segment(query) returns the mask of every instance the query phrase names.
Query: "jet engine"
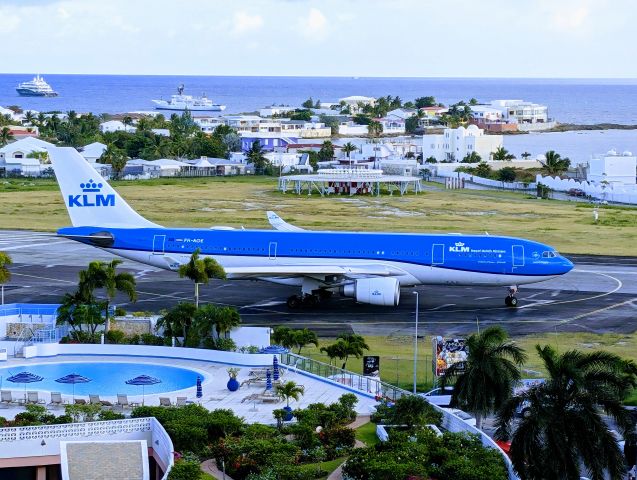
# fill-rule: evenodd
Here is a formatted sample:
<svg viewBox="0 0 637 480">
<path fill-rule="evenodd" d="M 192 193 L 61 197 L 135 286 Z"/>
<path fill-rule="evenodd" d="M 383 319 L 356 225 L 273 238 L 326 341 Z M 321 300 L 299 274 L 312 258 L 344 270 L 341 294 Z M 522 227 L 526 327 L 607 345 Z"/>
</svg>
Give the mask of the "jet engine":
<svg viewBox="0 0 637 480">
<path fill-rule="evenodd" d="M 345 285 L 340 289 L 343 296 L 355 298 L 357 302 L 362 303 L 385 306 L 398 306 L 400 297 L 400 285 L 397 279 L 393 278 L 365 278 L 356 280 L 351 284 Z"/>
</svg>

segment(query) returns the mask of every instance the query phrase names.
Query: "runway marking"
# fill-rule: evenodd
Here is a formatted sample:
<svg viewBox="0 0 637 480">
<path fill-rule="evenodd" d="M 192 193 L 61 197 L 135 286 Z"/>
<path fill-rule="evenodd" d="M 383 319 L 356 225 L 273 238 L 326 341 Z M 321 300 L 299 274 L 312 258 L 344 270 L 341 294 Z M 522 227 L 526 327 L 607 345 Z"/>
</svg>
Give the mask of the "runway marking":
<svg viewBox="0 0 637 480">
<path fill-rule="evenodd" d="M 42 246 L 50 246 L 55 243 L 61 243 L 59 242 L 47 242 L 49 243 L 32 244 L 16 246 L 13 247 L 3 248 L 3 251 L 9 251 L 27 248 Z"/>
<path fill-rule="evenodd" d="M 600 313 L 626 305 L 632 305 L 637 300 L 637 296 L 636 298 L 631 299 L 595 310 L 589 312 L 585 312 L 567 320 L 563 320 L 557 323 L 560 325 L 568 323 L 593 315 Z"/>
<path fill-rule="evenodd" d="M 77 282 L 75 281 L 66 280 L 53 278 L 39 276 L 20 273 L 18 273 L 14 271 L 11 271 L 12 275 L 17 276 L 22 276 L 32 278 L 45 280 L 49 280 L 64 283 L 77 284 Z"/>
<path fill-rule="evenodd" d="M 457 304 L 445 304 L 429 309 L 427 310 L 429 311 L 434 311 L 447 307 L 455 306 Z"/>
</svg>

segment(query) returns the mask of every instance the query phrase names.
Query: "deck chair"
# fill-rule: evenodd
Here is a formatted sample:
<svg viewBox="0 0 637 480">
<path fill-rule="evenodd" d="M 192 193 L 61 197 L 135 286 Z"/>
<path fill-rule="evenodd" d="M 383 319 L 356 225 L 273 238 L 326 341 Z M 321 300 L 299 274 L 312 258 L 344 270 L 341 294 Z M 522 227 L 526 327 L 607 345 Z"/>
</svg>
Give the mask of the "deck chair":
<svg viewBox="0 0 637 480">
<path fill-rule="evenodd" d="M 8 406 L 13 405 L 17 403 L 13 398 L 12 392 L 3 390 L 0 393 L 0 404 Z"/>
<path fill-rule="evenodd" d="M 173 405 L 169 398 L 167 397 L 159 397 L 160 406 L 169 407 L 173 406 Z"/>
<path fill-rule="evenodd" d="M 27 394 L 27 399 L 26 403 L 35 405 L 38 404 L 45 404 L 45 400 L 39 398 L 39 395 L 37 391 L 28 391 Z"/>
<path fill-rule="evenodd" d="M 129 402 L 127 395 L 128 394 L 117 394 L 117 400 L 116 405 L 121 407 L 124 408 L 132 408 L 139 405 L 139 403 L 135 402 Z"/>
<path fill-rule="evenodd" d="M 176 406 L 183 406 L 187 404 L 187 397 L 176 397 Z"/>
<path fill-rule="evenodd" d="M 101 400 L 99 396 L 100 395 L 90 394 L 89 397 L 89 403 L 91 404 L 109 407 L 111 407 L 114 405 L 109 401 Z"/>
<path fill-rule="evenodd" d="M 60 392 L 51 392 L 51 399 L 48 405 L 49 406 L 62 406 L 66 403 L 62 398 L 62 396 Z"/>
</svg>

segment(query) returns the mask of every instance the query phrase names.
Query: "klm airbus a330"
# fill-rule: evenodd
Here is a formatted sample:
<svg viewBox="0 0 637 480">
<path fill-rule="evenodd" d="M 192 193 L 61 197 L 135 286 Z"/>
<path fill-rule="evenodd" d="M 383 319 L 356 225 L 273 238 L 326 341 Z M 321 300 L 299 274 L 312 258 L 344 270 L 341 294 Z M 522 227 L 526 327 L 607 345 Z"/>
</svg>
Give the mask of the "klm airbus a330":
<svg viewBox="0 0 637 480">
<path fill-rule="evenodd" d="M 425 284 L 503 286 L 509 289 L 504 303 L 514 308 L 519 303 L 515 295 L 519 285 L 545 281 L 567 273 L 574 265 L 549 246 L 520 238 L 484 235 L 377 233 L 317 231 L 308 231 L 286 223 L 272 212 L 268 212 L 268 217 L 275 230 L 248 230 L 223 227 L 207 229 L 181 228 L 166 228 L 151 222 L 134 211 L 106 181 L 73 148 L 55 148 L 49 153 L 73 227 L 59 229 L 58 235 L 100 248 L 125 258 L 164 269 L 177 270 L 181 264 L 187 263 L 195 250 L 200 249 L 201 255 L 213 257 L 225 270 L 229 279 L 257 279 L 301 288 L 301 294 L 288 298 L 288 306 L 314 305 L 334 294 L 355 298 L 357 302 L 387 306 L 398 306 L 401 287 Z"/>
</svg>

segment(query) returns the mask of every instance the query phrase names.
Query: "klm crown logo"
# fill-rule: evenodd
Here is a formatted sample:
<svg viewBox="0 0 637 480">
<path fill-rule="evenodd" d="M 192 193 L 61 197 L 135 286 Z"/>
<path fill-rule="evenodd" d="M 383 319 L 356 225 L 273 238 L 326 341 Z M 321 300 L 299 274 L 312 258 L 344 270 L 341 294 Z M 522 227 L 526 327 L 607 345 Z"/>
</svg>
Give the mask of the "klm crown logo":
<svg viewBox="0 0 637 480">
<path fill-rule="evenodd" d="M 456 242 L 454 246 L 450 246 L 449 249 L 450 252 L 461 253 L 466 253 L 470 252 L 470 248 L 464 244 L 466 243 L 461 242 Z"/>
<path fill-rule="evenodd" d="M 109 194 L 106 195 L 100 194 L 103 184 L 89 179 L 89 181 L 81 184 L 79 186 L 84 194 L 72 195 L 68 195 L 68 203 L 69 207 L 115 207 L 115 194 Z"/>
</svg>

